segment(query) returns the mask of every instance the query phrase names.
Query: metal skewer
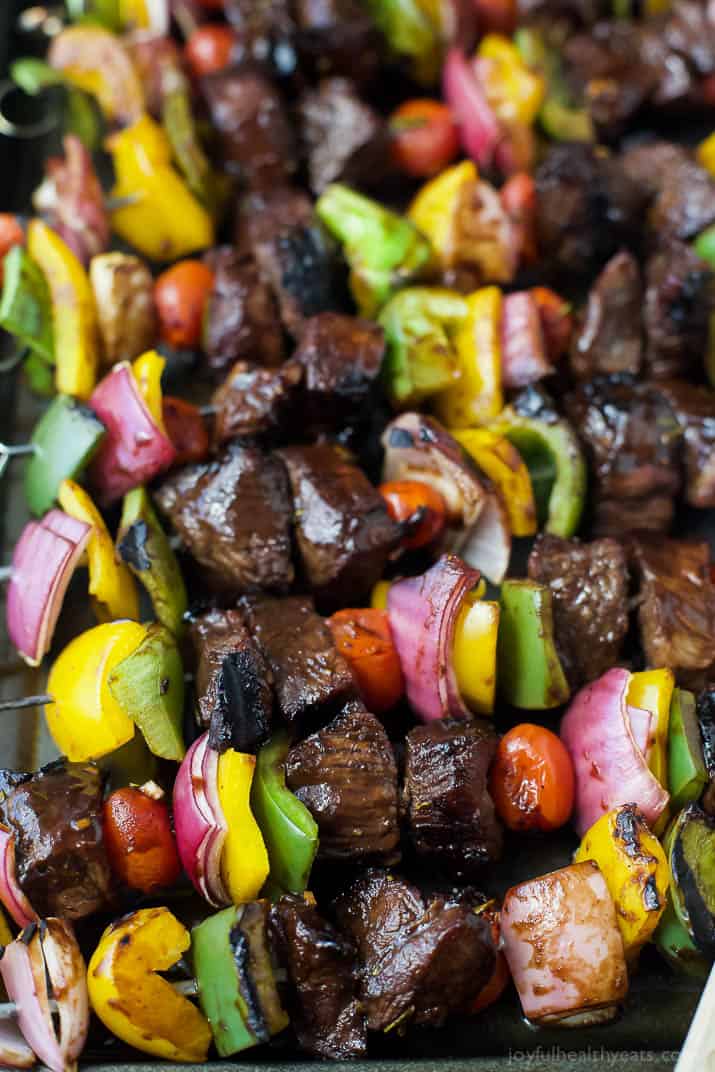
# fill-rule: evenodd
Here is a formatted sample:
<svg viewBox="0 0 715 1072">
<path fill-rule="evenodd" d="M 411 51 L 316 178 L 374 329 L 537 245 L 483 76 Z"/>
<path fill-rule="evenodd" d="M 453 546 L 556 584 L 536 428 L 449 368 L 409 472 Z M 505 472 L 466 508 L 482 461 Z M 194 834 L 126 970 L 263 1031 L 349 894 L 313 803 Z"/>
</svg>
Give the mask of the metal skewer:
<svg viewBox="0 0 715 1072">
<path fill-rule="evenodd" d="M 21 710 L 55 703 L 54 698 L 50 695 L 45 694 L 43 695 L 38 695 L 4 701 L 0 701 L 0 712 L 15 710 Z"/>
<path fill-rule="evenodd" d="M 37 448 L 33 443 L 12 445 L 0 443 L 0 476 L 2 476 L 10 461 L 15 458 L 31 455 L 35 453 Z"/>
</svg>

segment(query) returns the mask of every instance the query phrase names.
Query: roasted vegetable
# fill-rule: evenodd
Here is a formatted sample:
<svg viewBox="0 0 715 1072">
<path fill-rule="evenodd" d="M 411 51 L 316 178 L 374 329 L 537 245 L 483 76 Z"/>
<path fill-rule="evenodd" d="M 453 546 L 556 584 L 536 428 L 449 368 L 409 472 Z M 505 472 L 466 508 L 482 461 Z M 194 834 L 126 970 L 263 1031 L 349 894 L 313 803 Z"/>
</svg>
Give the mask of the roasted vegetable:
<svg viewBox="0 0 715 1072">
<path fill-rule="evenodd" d="M 475 598 L 467 597 L 455 626 L 452 657 L 459 690 L 468 707 L 476 714 L 489 715 L 493 714 L 497 680 L 497 641 L 500 617 L 500 607 L 498 603 Z"/>
<path fill-rule="evenodd" d="M 491 286 L 480 289 L 466 298 L 466 315 L 457 326 L 454 336 L 454 346 L 458 361 L 459 379 L 435 398 L 436 413 L 447 427 L 469 428 L 496 418 L 503 408 L 501 377 L 501 322 L 502 300 L 500 289 Z"/>
<path fill-rule="evenodd" d="M 153 300 L 153 279 L 148 267 L 140 258 L 130 254 L 115 251 L 92 257 L 89 272 L 97 309 L 103 363 L 107 368 L 121 361 L 132 361 L 155 344 L 157 336 L 157 320 Z"/>
<path fill-rule="evenodd" d="M 444 289 L 420 287 L 412 287 L 394 296 L 380 312 L 379 322 L 385 333 L 387 352 L 382 372 L 386 393 L 395 408 L 407 408 L 453 385 L 458 392 L 460 371 L 455 337 L 468 312 L 466 301 L 455 293 Z"/>
<path fill-rule="evenodd" d="M 668 788 L 671 795 L 672 808 L 678 809 L 690 802 L 699 800 L 709 780 L 708 772 L 704 762 L 703 745 L 697 715 L 694 695 L 689 691 L 675 688 L 672 696 L 667 750 L 668 756 Z"/>
<path fill-rule="evenodd" d="M 672 875 L 671 892 L 676 916 L 689 933 L 697 948 L 710 960 L 715 954 L 715 819 L 707 815 L 697 804 L 691 803 L 680 812 L 669 829 L 665 843 Z"/>
<path fill-rule="evenodd" d="M 655 776 L 665 788 L 668 784 L 668 731 L 674 684 L 674 675 L 670 669 L 660 669 L 640 672 L 632 675 L 628 688 L 627 701 L 631 706 L 651 712 L 653 719 L 651 731 L 653 741 L 647 753 L 648 765 Z"/>
<path fill-rule="evenodd" d="M 250 807 L 251 788 L 256 764 L 255 756 L 229 749 L 220 755 L 218 762 L 218 797 L 228 827 L 221 860 L 221 874 L 226 890 L 234 904 L 242 904 L 253 899 L 260 891 L 269 873 L 269 860 L 264 839 Z"/>
<path fill-rule="evenodd" d="M 54 38 L 48 53 L 48 60 L 52 67 L 61 72 L 65 79 L 96 97 L 102 111 L 107 120 L 123 125 L 137 121 L 144 109 L 144 95 L 141 83 L 129 55 L 118 36 L 97 26 L 79 25 L 66 28 Z"/>
<path fill-rule="evenodd" d="M 36 516 L 41 516 L 51 507 L 58 497 L 63 480 L 80 476 L 98 448 L 105 435 L 105 426 L 90 409 L 67 395 L 59 394 L 49 405 L 33 430 L 31 441 L 34 451 L 25 469 L 24 484 L 25 496 L 29 507 Z"/>
<path fill-rule="evenodd" d="M 498 641 L 498 682 L 500 692 L 509 703 L 522 709 L 541 710 L 558 706 L 568 700 L 570 691 L 555 648 L 551 599 L 551 593 L 548 588 L 530 581 L 508 579 L 502 586 L 500 599 L 501 613 Z"/>
</svg>

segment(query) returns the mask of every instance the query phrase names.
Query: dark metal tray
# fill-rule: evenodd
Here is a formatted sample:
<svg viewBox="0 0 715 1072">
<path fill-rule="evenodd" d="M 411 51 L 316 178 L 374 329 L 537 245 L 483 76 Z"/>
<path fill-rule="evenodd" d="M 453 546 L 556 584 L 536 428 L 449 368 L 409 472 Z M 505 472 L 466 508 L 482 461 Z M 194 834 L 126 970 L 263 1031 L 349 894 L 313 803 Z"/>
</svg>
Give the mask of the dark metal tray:
<svg viewBox="0 0 715 1072">
<path fill-rule="evenodd" d="M 355 1072 L 499 1072 L 504 1069 L 556 1070 L 578 1072 L 597 1066 L 623 1072 L 640 1064 L 656 1072 L 673 1069 L 701 990 L 694 980 L 671 973 L 652 948 L 645 951 L 622 1016 L 609 1026 L 584 1030 L 533 1029 L 522 1019 L 515 992 L 479 1017 L 453 1020 L 442 1030 L 413 1029 L 406 1036 L 377 1039 L 372 1046 L 375 1059 L 350 1065 Z M 30 193 L 41 179 L 43 157 L 55 149 L 53 137 L 23 141 L 0 133 L 0 210 L 27 211 Z M 566 834 L 545 841 L 520 837 L 507 844 L 504 864 L 485 881 L 491 892 L 500 893 L 513 882 L 566 864 L 577 842 Z M 53 755 L 40 711 L 27 711 L 3 716 L 0 726 L 0 766 L 33 769 Z M 12 375 L 0 374 L 0 441 L 25 442 L 40 408 Z M 27 518 L 21 487 L 21 467 L 18 463 L 0 482 L 0 565 L 8 563 L 15 539 Z M 0 698 L 42 691 L 42 671 L 28 671 L 10 648 L 4 629 L 4 608 L 0 591 Z M 296 1053 L 283 1049 L 256 1051 L 256 1060 L 236 1062 L 249 1072 L 293 1072 L 314 1067 L 317 1063 L 297 1063 Z M 28 5 L 21 0 L 0 0 L 0 78 L 4 76 L 16 45 L 11 31 L 19 11 Z M 89 1050 L 84 1067 L 129 1072 L 157 1072 L 163 1065 L 129 1059 L 119 1062 L 114 1051 L 100 1052 Z M 713 520 L 702 515 L 683 517 L 683 532 L 715 535 Z M 210 1067 L 217 1072 L 234 1066 L 216 1062 Z"/>
</svg>

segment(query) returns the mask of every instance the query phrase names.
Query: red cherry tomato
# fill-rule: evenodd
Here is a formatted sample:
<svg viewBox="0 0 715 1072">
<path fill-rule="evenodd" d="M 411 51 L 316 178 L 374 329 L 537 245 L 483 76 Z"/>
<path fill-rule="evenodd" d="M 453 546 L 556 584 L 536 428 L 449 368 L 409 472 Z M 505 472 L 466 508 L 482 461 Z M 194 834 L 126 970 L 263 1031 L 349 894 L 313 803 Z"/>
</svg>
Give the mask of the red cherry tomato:
<svg viewBox="0 0 715 1072">
<path fill-rule="evenodd" d="M 209 437 L 205 422 L 198 408 L 185 400 L 171 396 L 164 396 L 162 401 L 163 419 L 167 434 L 177 452 L 174 464 L 181 465 L 203 460 L 209 452 Z"/>
<path fill-rule="evenodd" d="M 525 722 L 513 728 L 500 741 L 490 773 L 490 792 L 499 816 L 509 829 L 519 831 L 533 830 L 552 831 L 567 823 L 573 809 L 575 782 L 573 766 L 568 752 L 558 736 L 546 728 Z"/>
<path fill-rule="evenodd" d="M 197 28 L 191 35 L 186 45 L 185 52 L 186 58 L 191 70 L 196 77 L 202 76 L 225 69 L 230 63 L 233 50 L 237 40 L 235 33 L 229 26 L 208 24 Z"/>
<path fill-rule="evenodd" d="M 531 287 L 531 293 L 535 300 L 539 309 L 540 318 L 549 357 L 556 362 L 568 349 L 573 327 L 573 323 L 570 304 L 551 289 L 543 286 Z"/>
<path fill-rule="evenodd" d="M 390 120 L 390 129 L 393 138 L 392 145 L 393 156 L 400 169 L 410 176 L 424 178 L 436 175 L 456 157 L 459 151 L 459 131 L 450 111 L 443 103 L 428 99 L 416 99 L 405 102 L 393 114 Z"/>
<path fill-rule="evenodd" d="M 518 172 L 510 177 L 500 191 L 501 203 L 517 229 L 520 258 L 524 263 L 534 263 L 537 259 L 536 222 L 536 191 L 533 178 L 525 172 Z"/>
<path fill-rule="evenodd" d="M 169 886 L 176 882 L 182 871 L 171 826 L 169 810 L 165 801 L 154 799 L 139 789 L 127 787 L 117 790 L 108 797 L 104 805 L 104 838 L 111 867 L 119 879 L 128 887 L 147 893 Z"/>
<path fill-rule="evenodd" d="M 471 1011 L 476 1014 L 491 1005 L 500 997 L 509 982 L 510 974 L 505 955 L 499 948 L 500 934 L 500 913 L 496 905 L 490 905 L 481 911 L 490 924 L 496 955 L 494 969 L 489 980 L 474 1000 Z"/>
<path fill-rule="evenodd" d="M 16 216 L 10 213 L 0 213 L 0 260 L 15 246 L 25 244 L 25 234 Z M 0 283 L 2 283 L 3 275 L 2 263 L 0 266 Z"/>
<path fill-rule="evenodd" d="M 161 274 L 155 282 L 154 294 L 160 325 L 160 332 L 163 339 L 173 347 L 196 347 L 200 343 L 203 315 L 206 301 L 213 286 L 214 273 L 200 260 L 185 260 L 179 262 Z"/>
<path fill-rule="evenodd" d="M 405 523 L 407 531 L 402 546 L 407 549 L 416 549 L 430 545 L 443 531 L 446 519 L 446 505 L 441 494 L 428 485 L 419 481 L 401 480 L 382 484 L 379 489 L 385 501 L 389 513 L 396 522 Z"/>
<path fill-rule="evenodd" d="M 404 682 L 399 657 L 393 642 L 387 612 L 373 608 L 340 610 L 327 620 L 337 648 L 351 667 L 364 702 L 370 711 L 379 714 L 392 709 L 404 694 Z"/>
</svg>

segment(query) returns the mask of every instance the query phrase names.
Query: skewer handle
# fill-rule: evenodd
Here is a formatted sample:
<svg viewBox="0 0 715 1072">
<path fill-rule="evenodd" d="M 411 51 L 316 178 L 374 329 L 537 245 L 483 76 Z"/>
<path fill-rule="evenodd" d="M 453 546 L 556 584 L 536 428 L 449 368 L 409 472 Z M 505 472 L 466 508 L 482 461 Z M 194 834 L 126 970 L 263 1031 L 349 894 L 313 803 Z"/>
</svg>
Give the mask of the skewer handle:
<svg viewBox="0 0 715 1072">
<path fill-rule="evenodd" d="M 675 1072 L 715 1072 L 715 966 L 711 970 L 709 978 L 701 997 L 684 1044 L 675 1068 Z"/>
</svg>

